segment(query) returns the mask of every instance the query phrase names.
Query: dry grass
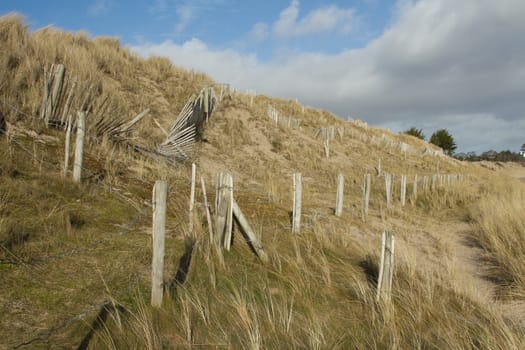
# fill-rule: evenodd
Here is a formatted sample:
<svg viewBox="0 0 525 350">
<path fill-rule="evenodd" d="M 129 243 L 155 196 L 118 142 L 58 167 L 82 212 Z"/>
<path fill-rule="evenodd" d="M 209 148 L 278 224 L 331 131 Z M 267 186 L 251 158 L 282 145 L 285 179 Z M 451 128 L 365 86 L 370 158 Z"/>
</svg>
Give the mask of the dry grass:
<svg viewBox="0 0 525 350">
<path fill-rule="evenodd" d="M 490 275 L 501 279 L 507 299 L 516 300 L 523 297 L 523 270 L 519 263 L 523 250 L 523 187 L 497 185 L 497 174 L 443 157 L 422 155 L 428 144 L 410 137 L 341 120 L 327 112 L 302 106 L 295 101 L 256 96 L 252 106 L 250 95 L 228 94 L 205 127 L 204 142 L 198 145 L 194 159 L 208 186 L 208 203 L 213 203 L 213 183 L 217 172 L 227 170 L 234 174 L 234 195 L 271 259 L 265 266 L 254 257 L 237 230 L 232 251 L 221 257 L 209 241 L 204 216 L 199 212 L 195 233 L 197 244 L 188 281 L 168 297 L 162 309 L 149 308 L 150 216 L 151 185 L 159 178 L 167 178 L 170 185 L 168 211 L 167 284 L 173 279 L 178 261 L 184 250 L 183 240 L 188 222 L 189 163 L 174 167 L 140 156 L 125 146 L 91 134 L 86 150 L 83 184 L 79 186 L 59 177 L 63 166 L 63 134 L 27 115 L 37 115 L 42 101 L 43 69 L 53 63 L 64 63 L 71 77 L 77 76 L 80 92 L 94 85 L 94 115 L 108 96 L 107 118 L 131 117 L 146 108 L 166 129 L 189 96 L 212 82 L 207 76 L 182 70 L 163 58 L 139 59 L 111 38 L 91 38 L 83 33 L 67 34 L 50 27 L 31 34 L 19 18 L 11 15 L 0 18 L 0 44 L 9 50 L 0 50 L 0 107 L 10 123 L 9 137 L 0 138 L 0 303 L 3 316 L 0 346 L 12 347 L 28 339 L 38 338 L 31 346 L 71 348 L 78 345 L 96 322 L 96 304 L 109 299 L 115 307 L 92 335 L 90 348 L 123 348 L 374 349 L 519 349 L 525 346 L 522 330 L 505 320 L 496 304 L 481 300 L 463 289 L 456 268 L 446 262 L 455 241 L 440 240 L 441 231 L 470 219 L 477 224 L 478 238 L 495 266 Z M 391 306 L 375 303 L 379 235 L 385 229 L 394 231 L 400 244 Z M 291 173 L 303 173 L 303 222 L 301 235 L 290 235 Z M 424 191 L 420 181 L 417 198 L 410 197 L 413 175 L 430 177 L 435 174 L 470 174 L 469 180 Z M 330 158 L 325 158 L 322 139 L 313 137 L 317 129 L 328 126 L 343 128 L 345 136 L 332 140 Z M 162 132 L 145 121 L 134 136 L 136 142 L 152 146 L 162 138 Z M 375 173 L 380 158 L 383 170 L 395 175 L 393 208 L 385 210 L 385 180 Z M 346 175 L 343 217 L 333 216 L 337 174 Z M 363 175 L 373 174 L 369 217 L 362 221 L 362 197 Z M 266 115 L 269 103 L 285 117 L 301 120 L 301 128 L 288 128 L 285 122 L 277 125 Z M 404 174 L 409 176 L 408 205 L 401 208 L 399 179 Z M 88 309 L 82 321 L 65 322 Z M 406 155 L 400 149 L 401 141 L 411 146 Z M 50 329 L 55 330 L 50 336 L 41 336 Z M 78 109 L 80 98 L 73 103 Z"/>
<path fill-rule="evenodd" d="M 477 243 L 486 251 L 486 258 L 491 267 L 487 275 L 501 286 L 501 295 L 506 298 L 525 300 L 525 269 L 523 262 L 525 255 L 525 187 L 516 180 L 507 179 L 507 181 L 491 182 L 486 185 L 485 192 L 481 199 L 471 210 L 470 215 L 475 226 Z"/>
<path fill-rule="evenodd" d="M 253 260 L 241 246 L 226 258 L 226 267 L 222 269 L 217 259 L 209 259 L 203 254 L 198 254 L 190 282 L 179 290 L 174 300 L 168 300 L 165 307 L 150 314 L 133 310 L 130 319 L 141 319 L 140 324 L 148 324 L 153 337 L 169 348 L 207 347 L 261 349 L 267 348 L 362 349 L 380 348 L 397 349 L 520 349 L 524 344 L 524 339 L 504 322 L 500 313 L 489 305 L 480 304 L 461 292 L 457 292 L 445 274 L 424 274 L 417 266 L 402 261 L 398 266 L 395 278 L 393 304 L 389 307 L 375 302 L 375 286 L 368 282 L 357 262 L 347 256 L 363 256 L 354 248 L 341 249 L 322 238 L 305 236 L 296 238 L 295 246 L 291 241 L 267 248 L 279 250 L 272 255 L 273 262 L 267 267 L 249 262 Z M 111 328 L 111 338 L 117 344 L 125 344 L 130 336 L 135 340 L 130 329 L 122 334 Z M 216 272 L 213 284 L 209 278 L 210 267 Z M 142 298 L 134 300 L 139 306 L 143 304 Z M 143 340 L 141 346 L 151 348 Z"/>
</svg>

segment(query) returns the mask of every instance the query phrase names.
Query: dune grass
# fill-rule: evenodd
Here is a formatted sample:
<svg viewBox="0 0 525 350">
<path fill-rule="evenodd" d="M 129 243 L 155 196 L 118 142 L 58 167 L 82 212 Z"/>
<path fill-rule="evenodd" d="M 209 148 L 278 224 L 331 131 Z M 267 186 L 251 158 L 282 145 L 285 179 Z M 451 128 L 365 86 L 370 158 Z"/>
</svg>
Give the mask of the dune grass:
<svg viewBox="0 0 525 350">
<path fill-rule="evenodd" d="M 480 299 L 464 290 L 449 259 L 450 241 L 439 241 L 446 227 L 470 221 L 491 265 L 490 277 L 498 283 L 506 300 L 522 300 L 523 286 L 523 184 L 501 184 L 497 173 L 424 152 L 434 148 L 420 140 L 338 118 L 327 112 L 302 106 L 295 101 L 256 96 L 251 104 L 251 96 L 240 93 L 227 94 L 205 127 L 203 142 L 197 145 L 193 160 L 172 166 L 143 156 L 105 136 L 88 135 L 82 185 L 77 185 L 62 177 L 64 136 L 35 118 L 41 105 L 44 67 L 63 62 L 70 77 L 77 76 L 80 92 L 94 86 L 94 109 L 109 97 L 108 118 L 131 117 L 146 108 L 167 129 L 190 95 L 213 83 L 206 75 L 180 69 L 164 58 L 142 59 L 121 46 L 117 39 L 65 33 L 50 27 L 31 34 L 18 15 L 0 17 L 0 44 L 7 49 L 0 52 L 0 110 L 10 124 L 6 135 L 0 135 L 0 310 L 4 316 L 1 322 L 0 347 L 13 347 L 29 341 L 32 348 L 75 347 L 82 343 L 93 349 L 103 348 L 360 349 L 520 349 L 525 347 L 524 329 L 508 319 L 496 302 Z M 196 245 L 187 282 L 181 285 L 172 283 L 186 246 L 190 163 L 194 160 L 208 187 L 208 203 L 213 203 L 213 183 L 217 172 L 227 170 L 234 174 L 234 196 L 268 252 L 270 263 L 262 264 L 251 252 L 236 228 L 233 250 L 221 257 L 210 243 L 202 210 L 202 192 L 197 191 Z M 162 309 L 149 307 L 151 184 L 163 177 L 170 183 L 167 226 L 166 275 L 167 294 Z M 399 244 L 391 305 L 375 302 L 380 232 L 392 229 Z M 290 235 L 291 179 L 293 172 L 303 172 L 303 227 L 301 235 Z M 463 173 L 466 180 L 424 190 L 420 181 L 417 197 L 411 197 L 411 180 L 416 173 L 419 177 Z M 149 121 L 131 135 L 136 142 L 150 146 L 162 139 L 163 132 Z M 328 126 L 342 128 L 345 136 L 332 139 L 330 157 L 325 157 L 322 138 L 314 137 L 317 129 Z M 384 179 L 376 173 L 379 159 L 383 170 L 394 175 L 393 208 L 386 211 Z M 346 175 L 343 217 L 333 216 L 337 174 Z M 372 174 L 370 213 L 364 222 L 362 214 L 363 175 Z M 284 116 L 301 120 L 300 128 L 275 123 L 266 115 L 270 104 Z M 400 207 L 399 175 L 409 175 L 406 207 Z M 411 147 L 406 155 L 400 149 L 401 141 Z M 76 99 L 74 109 L 82 102 Z"/>
<path fill-rule="evenodd" d="M 506 181 L 489 182 L 485 187 L 485 192 L 480 201 L 473 206 L 470 212 L 471 219 L 476 229 L 476 241 L 486 252 L 485 258 L 489 266 L 487 273 L 487 277 L 495 281 L 500 287 L 500 296 L 506 298 L 525 300 L 525 268 L 523 264 L 525 257 L 525 185 L 513 179 L 506 179 Z"/>
</svg>

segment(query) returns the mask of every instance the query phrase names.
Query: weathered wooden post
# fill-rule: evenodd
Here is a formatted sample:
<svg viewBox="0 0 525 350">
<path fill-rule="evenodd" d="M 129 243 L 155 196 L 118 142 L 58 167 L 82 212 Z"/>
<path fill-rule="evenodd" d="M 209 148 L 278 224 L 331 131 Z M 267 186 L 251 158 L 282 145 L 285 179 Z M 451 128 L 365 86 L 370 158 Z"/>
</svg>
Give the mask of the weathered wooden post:
<svg viewBox="0 0 525 350">
<path fill-rule="evenodd" d="M 264 262 L 268 262 L 268 257 L 263 248 L 261 243 L 255 234 L 241 210 L 235 200 L 233 198 L 232 205 L 233 213 L 241 229 L 245 236 L 248 243 L 251 247 L 257 256 Z"/>
<path fill-rule="evenodd" d="M 208 89 L 206 88 L 204 88 L 203 95 L 203 104 L 205 117 L 207 122 L 209 118 L 209 102 Z"/>
<path fill-rule="evenodd" d="M 376 169 L 378 177 L 379 176 L 383 175 L 382 174 L 381 163 L 381 159 L 378 159 L 378 165 Z"/>
<path fill-rule="evenodd" d="M 44 84 L 44 93 L 41 110 L 40 117 L 40 118 L 45 120 L 47 126 L 47 119 L 46 115 L 48 107 L 47 108 L 49 101 L 50 79 L 47 72 L 45 65 L 44 68 L 44 74 L 43 78 Z M 52 64 L 51 71 L 53 71 L 53 66 Z"/>
<path fill-rule="evenodd" d="M 67 123 L 65 141 L 65 149 L 64 170 L 64 177 L 68 177 L 67 176 L 69 169 L 70 148 L 71 133 L 73 121 L 72 119 L 73 119 L 71 115 L 69 115 L 67 119 Z"/>
<path fill-rule="evenodd" d="M 83 152 L 84 142 L 86 123 L 86 111 L 79 111 L 78 114 L 77 130 L 76 139 L 75 152 L 73 174 L 73 178 L 74 182 L 80 182 L 81 178 L 83 158 Z"/>
<path fill-rule="evenodd" d="M 431 192 L 434 192 L 436 190 L 437 182 L 437 174 L 433 174 L 435 175 L 432 175 L 431 182 Z"/>
<path fill-rule="evenodd" d="M 394 263 L 394 235 L 389 232 L 383 232 L 382 236 L 381 251 L 381 259 L 379 268 L 380 268 L 378 277 L 377 292 L 377 301 L 383 300 L 384 301 L 389 302 L 391 298 L 391 292 L 393 279 Z"/>
<path fill-rule="evenodd" d="M 336 202 L 335 215 L 339 217 L 341 216 L 343 207 L 344 187 L 344 177 L 341 173 L 338 176 L 338 181 L 336 198 Z"/>
<path fill-rule="evenodd" d="M 201 181 L 202 189 L 204 204 L 208 226 L 210 242 L 213 242 L 213 232 L 211 216 L 208 204 L 206 190 L 205 182 L 203 177 L 201 177 Z"/>
<path fill-rule="evenodd" d="M 154 307 L 160 307 L 162 304 L 163 297 L 164 277 L 163 278 L 165 248 L 164 249 L 165 239 L 166 204 L 167 194 L 167 180 L 159 180 L 155 182 L 153 190 L 153 227 L 152 234 L 153 246 L 152 269 L 152 278 L 151 305 Z"/>
<path fill-rule="evenodd" d="M 231 246 L 233 217 L 232 207 L 233 195 L 233 179 L 230 173 L 219 173 L 217 182 L 216 213 L 216 238 L 219 246 L 229 251 Z"/>
<path fill-rule="evenodd" d="M 364 186 L 363 190 L 364 200 L 364 220 L 368 216 L 370 195 L 371 189 L 371 175 L 367 173 L 364 177 Z"/>
<path fill-rule="evenodd" d="M 327 135 L 324 142 L 324 149 L 326 158 L 329 158 L 330 154 L 330 141 Z"/>
<path fill-rule="evenodd" d="M 292 233 L 296 234 L 300 234 L 301 217 L 302 195 L 302 177 L 301 173 L 294 173 L 293 178 L 293 200 L 292 223 Z"/>
<path fill-rule="evenodd" d="M 344 127 L 339 127 L 337 130 L 340 137 L 341 142 L 343 141 L 344 131 Z"/>
<path fill-rule="evenodd" d="M 61 123 L 65 123 L 67 118 L 69 117 L 69 112 L 73 98 L 74 94 L 74 92 L 77 83 L 76 78 L 73 78 L 72 86 L 71 87 L 65 103 L 61 119 Z"/>
<path fill-rule="evenodd" d="M 196 171 L 196 167 L 195 163 L 192 163 L 191 185 L 190 192 L 189 214 L 189 233 L 193 235 L 194 227 L 194 211 L 195 193 Z"/>
<path fill-rule="evenodd" d="M 56 68 L 54 82 L 54 86 L 52 94 L 52 110 L 51 115 L 46 116 L 49 118 L 55 118 L 55 114 L 58 112 L 57 109 L 58 104 L 61 90 L 62 90 L 62 87 L 65 74 L 65 68 L 63 64 L 58 64 Z"/>
<path fill-rule="evenodd" d="M 386 200 L 386 205 L 387 209 L 390 209 L 391 207 L 392 193 L 392 175 L 388 173 L 385 173 L 385 180 Z"/>
<path fill-rule="evenodd" d="M 406 192 L 407 176 L 405 175 L 401 175 L 401 195 L 400 193 L 401 206 L 404 207 L 406 202 Z"/>
</svg>

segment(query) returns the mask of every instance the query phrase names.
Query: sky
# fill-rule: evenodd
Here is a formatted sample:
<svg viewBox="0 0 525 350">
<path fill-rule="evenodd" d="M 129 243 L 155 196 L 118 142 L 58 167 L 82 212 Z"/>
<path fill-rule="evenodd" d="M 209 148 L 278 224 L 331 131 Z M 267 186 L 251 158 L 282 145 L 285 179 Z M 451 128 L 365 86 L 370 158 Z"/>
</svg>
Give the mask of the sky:
<svg viewBox="0 0 525 350">
<path fill-rule="evenodd" d="M 228 83 L 241 91 L 254 90 L 259 94 L 298 100 L 305 105 L 326 109 L 343 118 L 361 119 L 370 125 L 389 128 L 396 133 L 414 127 L 422 129 L 428 138 L 434 131 L 445 128 L 452 134 L 458 146 L 457 152 L 497 150 L 517 151 L 525 141 L 525 0 L 335 0 L 331 1 L 313 0 L 254 1 L 250 0 L 137 0 L 59 0 L 0 0 L 0 13 L 17 12 L 22 14 L 32 30 L 51 25 L 69 31 L 84 31 L 93 36 L 111 36 L 120 38 L 121 43 L 142 56 L 157 55 L 169 57 L 176 65 L 205 72 L 218 82 Z"/>
</svg>

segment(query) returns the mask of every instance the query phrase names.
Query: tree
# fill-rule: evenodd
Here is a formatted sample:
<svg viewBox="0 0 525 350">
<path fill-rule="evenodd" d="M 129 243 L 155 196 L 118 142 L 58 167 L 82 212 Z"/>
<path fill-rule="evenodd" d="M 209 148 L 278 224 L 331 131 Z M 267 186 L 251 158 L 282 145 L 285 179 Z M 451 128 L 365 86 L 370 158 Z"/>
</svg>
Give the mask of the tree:
<svg viewBox="0 0 525 350">
<path fill-rule="evenodd" d="M 423 129 L 417 129 L 416 127 L 412 127 L 402 133 L 409 135 L 425 140 L 425 136 L 422 130 Z"/>
<path fill-rule="evenodd" d="M 431 135 L 430 142 L 435 145 L 442 148 L 447 155 L 452 156 L 457 146 L 451 134 L 445 129 L 440 129 L 435 132 Z"/>
</svg>

